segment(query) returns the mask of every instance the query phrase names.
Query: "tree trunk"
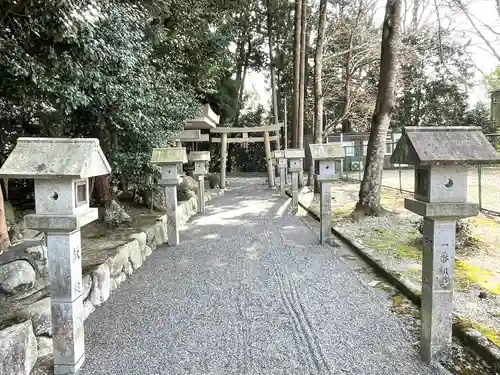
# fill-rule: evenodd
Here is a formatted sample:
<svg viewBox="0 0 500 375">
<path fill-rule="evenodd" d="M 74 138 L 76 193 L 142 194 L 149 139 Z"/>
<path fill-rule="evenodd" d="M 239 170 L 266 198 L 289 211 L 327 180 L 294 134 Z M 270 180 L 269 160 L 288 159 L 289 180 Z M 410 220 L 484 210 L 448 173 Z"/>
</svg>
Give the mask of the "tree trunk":
<svg viewBox="0 0 500 375">
<path fill-rule="evenodd" d="M 295 26 L 293 56 L 294 60 L 293 67 L 293 98 L 292 121 L 292 148 L 298 148 L 299 119 L 300 103 L 301 92 L 300 88 L 301 56 L 301 43 L 302 11 L 302 7 L 303 3 L 302 0 L 297 0 L 295 3 L 295 13 L 294 28 Z"/>
<path fill-rule="evenodd" d="M 92 198 L 95 200 L 96 204 L 100 207 L 104 207 L 115 198 L 113 190 L 111 187 L 108 174 L 107 175 L 99 176 L 95 177 L 93 186 L 93 190 L 91 193 Z"/>
<path fill-rule="evenodd" d="M 319 16 L 318 31 L 316 39 L 316 44 L 314 64 L 314 93 L 315 113 L 314 117 L 315 121 L 314 130 L 314 143 L 317 144 L 323 143 L 323 111 L 324 101 L 322 87 L 322 77 L 323 55 L 325 40 L 325 35 L 327 24 L 327 0 L 321 0 L 319 7 Z M 314 162 L 311 158 L 311 163 L 309 168 L 308 181 L 309 186 L 313 185 Z M 314 186 L 314 193 L 320 193 L 320 187 L 317 182 Z"/>
<path fill-rule="evenodd" d="M 349 52 L 347 54 L 346 63 L 345 65 L 346 73 L 344 85 L 344 102 L 342 108 L 341 119 L 342 117 L 341 130 L 342 133 L 351 133 L 352 130 L 350 124 L 348 117 L 351 104 L 351 73 L 352 43 L 349 48 Z"/>
<path fill-rule="evenodd" d="M 2 190 L 0 185 L 0 254 L 10 246 L 10 242 L 8 232 L 6 220 L 6 216 L 4 203 Z"/>
<path fill-rule="evenodd" d="M 278 113 L 278 100 L 276 86 L 276 72 L 274 58 L 274 41 L 272 23 L 272 16 L 273 10 L 271 9 L 271 5 L 270 0 L 267 0 L 267 21 L 268 43 L 269 50 L 270 68 L 271 87 L 272 95 L 272 104 L 274 124 L 278 124 L 279 120 Z"/>
<path fill-rule="evenodd" d="M 237 77 L 239 86 L 238 91 L 237 106 L 235 120 L 235 126 L 238 126 L 240 118 L 241 106 L 242 101 L 244 92 L 244 87 L 248 66 L 251 50 L 251 38 L 249 30 L 248 32 L 246 40 L 242 40 L 241 44 L 241 48 L 239 51 L 239 60 L 241 60 L 237 62 Z M 245 50 L 245 45 L 248 47 Z"/>
<path fill-rule="evenodd" d="M 271 87 L 272 97 L 272 104 L 274 123 L 277 126 L 279 122 L 278 107 L 278 97 L 276 85 L 276 73 L 274 57 L 274 41 L 272 23 L 272 11 L 271 7 L 270 0 L 267 0 L 267 21 L 268 43 L 269 50 L 270 68 Z M 278 139 L 276 143 L 276 149 L 281 149 L 281 133 L 279 130 L 277 133 Z M 276 176 L 278 170 L 278 166 L 274 166 L 274 172 Z"/>
<path fill-rule="evenodd" d="M 299 88 L 299 102 L 298 125 L 298 129 L 297 148 L 304 148 L 304 127 L 305 89 L 306 60 L 306 44 L 307 24 L 306 20 L 307 14 L 307 0 L 301 0 L 302 2 L 301 34 L 300 39 L 300 55 Z M 304 182 L 303 169 L 299 170 L 299 187 L 302 187 Z"/>
<path fill-rule="evenodd" d="M 247 43 L 247 47 L 245 56 L 243 64 L 243 70 L 240 83 L 238 98 L 240 104 L 243 98 L 244 88 L 248 67 L 251 51 L 251 42 L 250 35 Z"/>
<path fill-rule="evenodd" d="M 376 106 L 374 111 L 367 150 L 367 159 L 359 193 L 359 200 L 356 206 L 355 215 L 377 215 L 381 213 L 380 198 L 386 140 L 394 105 L 394 97 L 396 82 L 396 77 L 398 68 L 397 55 L 398 43 L 400 42 L 401 0 L 387 0 L 384 20 L 381 47 L 380 74 Z"/>
<path fill-rule="evenodd" d="M 98 176 L 93 179 L 92 186 L 92 190 L 90 190 L 90 195 L 98 206 L 103 207 L 107 205 L 110 201 L 114 199 L 114 193 L 111 187 L 109 177 L 110 176 Z M 103 119 L 100 119 L 97 126 L 94 131 L 93 136 L 99 139 L 102 150 L 107 157 L 113 153 L 113 137 L 111 136 L 112 132 L 107 130 L 107 125 Z"/>
</svg>

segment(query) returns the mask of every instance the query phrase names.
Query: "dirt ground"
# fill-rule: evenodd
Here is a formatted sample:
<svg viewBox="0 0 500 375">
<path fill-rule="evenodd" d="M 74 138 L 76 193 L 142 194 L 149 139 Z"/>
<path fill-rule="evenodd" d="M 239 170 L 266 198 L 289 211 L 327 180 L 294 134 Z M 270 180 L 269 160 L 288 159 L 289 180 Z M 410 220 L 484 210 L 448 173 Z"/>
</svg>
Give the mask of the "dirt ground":
<svg viewBox="0 0 500 375">
<path fill-rule="evenodd" d="M 85 226 L 81 229 L 82 237 L 82 264 L 84 271 L 106 261 L 110 257 L 115 255 L 118 247 L 130 241 L 129 236 L 142 231 L 154 225 L 158 217 L 162 215 L 160 212 L 151 212 L 151 210 L 141 205 L 124 201 L 126 202 L 120 202 L 128 214 L 132 217 L 133 221 L 130 223 L 123 224 L 116 228 L 112 228 L 102 221 L 95 221 Z"/>
<path fill-rule="evenodd" d="M 418 222 L 420 217 L 404 209 L 404 198 L 412 196 L 408 193 L 401 193 L 397 190 L 384 188 L 382 192 L 382 205 L 389 212 L 381 217 L 368 217 L 358 222 L 354 222 L 349 218 L 357 200 L 359 185 L 355 183 L 338 183 L 332 188 L 333 202 L 333 214 L 332 224 L 336 229 L 363 244 L 369 254 L 385 266 L 396 271 L 398 276 L 417 290 L 421 289 L 422 236 L 418 230 Z M 500 217 L 481 214 L 477 217 L 463 220 L 469 224 L 470 231 L 467 236 L 467 245 L 457 250 L 456 257 L 454 295 L 454 310 L 462 319 L 464 323 L 479 330 L 500 347 Z M 309 192 L 301 194 L 300 201 L 312 208 L 315 212 L 319 212 L 319 196 Z"/>
</svg>

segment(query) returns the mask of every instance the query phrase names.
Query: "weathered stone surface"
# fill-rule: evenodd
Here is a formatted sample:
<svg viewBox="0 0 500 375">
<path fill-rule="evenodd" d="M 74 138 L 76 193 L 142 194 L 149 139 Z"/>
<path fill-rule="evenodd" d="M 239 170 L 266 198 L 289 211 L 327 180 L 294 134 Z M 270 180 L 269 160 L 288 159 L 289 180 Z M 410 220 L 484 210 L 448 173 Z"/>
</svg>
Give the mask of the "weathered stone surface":
<svg viewBox="0 0 500 375">
<path fill-rule="evenodd" d="M 82 277 L 83 291 L 83 299 L 87 299 L 89 295 L 92 288 L 92 278 L 90 274 L 87 274 Z"/>
<path fill-rule="evenodd" d="M 143 262 L 146 258 L 147 256 L 146 253 L 147 250 L 145 249 L 150 246 L 146 245 L 143 245 L 145 246 L 141 246 L 140 252 L 142 260 Z"/>
<path fill-rule="evenodd" d="M 22 228 L 21 224 L 16 222 L 15 214 L 15 210 L 9 202 L 4 201 L 4 210 L 7 229 L 12 243 L 19 239 L 19 240 L 23 238 Z"/>
<path fill-rule="evenodd" d="M 163 190 L 165 189 L 161 188 L 159 191 L 155 191 L 153 195 L 153 207 L 155 211 L 162 212 L 166 212 L 166 202 L 165 195 Z M 149 207 L 151 201 L 150 194 L 149 196 L 149 200 L 148 207 Z"/>
<path fill-rule="evenodd" d="M 96 268 L 91 274 L 92 280 L 92 289 L 89 295 L 89 301 L 95 306 L 99 306 L 109 298 L 111 286 L 110 273 L 110 268 L 107 263 L 103 263 Z"/>
<path fill-rule="evenodd" d="M 186 148 L 182 147 L 172 147 L 168 148 L 153 148 L 151 159 L 151 163 L 154 164 L 164 165 L 168 163 L 171 164 L 180 164 L 187 163 L 188 159 L 187 160 Z"/>
<path fill-rule="evenodd" d="M 23 260 L 19 260 L 0 266 L 0 291 L 12 295 L 26 290 L 33 286 L 36 278 L 36 273 L 32 266 L 27 262 Z"/>
<path fill-rule="evenodd" d="M 48 258 L 47 247 L 44 245 L 37 245 L 27 248 L 26 251 L 27 253 L 32 254 L 38 268 L 40 272 L 44 275 L 48 275 Z"/>
<path fill-rule="evenodd" d="M 438 127 L 434 126 L 430 127 L 421 126 L 417 127 L 407 127 L 403 128 L 403 133 L 390 159 L 390 163 L 397 164 L 424 165 L 467 164 L 469 165 L 480 164 L 493 164 L 499 162 L 499 158 L 495 150 L 482 132 L 481 127 Z"/>
<path fill-rule="evenodd" d="M 10 235 L 11 243 L 14 243 L 23 240 L 24 237 L 25 239 L 25 233 L 26 231 L 22 222 L 17 222 L 11 225 L 7 224 L 8 231 Z"/>
<path fill-rule="evenodd" d="M 192 177 L 188 176 L 184 176 L 182 181 L 180 185 L 183 186 L 184 186 L 189 190 L 193 191 L 196 194 L 198 194 L 199 190 L 199 185 L 197 181 Z"/>
<path fill-rule="evenodd" d="M 53 335 L 55 363 L 55 375 L 71 374 L 75 373 L 78 368 L 84 353 L 84 317 L 83 302 L 81 296 L 71 302 L 67 302 L 53 301 L 52 306 L 54 332 Z M 68 369 L 74 370 L 73 372 L 65 371 Z"/>
<path fill-rule="evenodd" d="M 143 262 L 142 259 L 141 249 L 138 241 L 136 240 L 130 242 L 130 250 L 129 257 L 131 264 L 132 262 L 133 269 L 137 269 L 137 268 L 141 267 Z"/>
<path fill-rule="evenodd" d="M 154 227 L 155 233 L 154 237 L 155 239 L 155 244 L 157 245 L 161 245 L 167 242 L 167 238 L 168 238 L 165 227 L 163 223 L 156 223 Z"/>
<path fill-rule="evenodd" d="M 27 319 L 31 319 L 33 326 L 35 335 L 38 336 L 44 335 L 45 336 L 52 336 L 51 304 L 50 297 L 47 297 L 32 304 L 18 313 L 19 317 Z"/>
<path fill-rule="evenodd" d="M 471 223 L 466 221 L 461 220 L 457 220 L 456 225 L 456 251 L 460 254 L 459 250 L 461 250 L 469 246 L 473 246 L 475 242 L 474 236 L 473 238 L 471 228 Z M 425 219 L 421 218 L 414 222 L 418 231 L 423 235 L 423 228 L 424 220 Z"/>
<path fill-rule="evenodd" d="M 188 201 L 191 198 L 196 196 L 196 194 L 191 190 L 184 185 L 177 185 L 176 188 L 177 200 L 180 202 Z M 168 206 L 167 208 L 167 213 L 168 211 Z"/>
<path fill-rule="evenodd" d="M 4 201 L 5 218 L 8 226 L 12 225 L 16 222 L 15 215 L 15 211 L 13 207 L 8 201 Z"/>
<path fill-rule="evenodd" d="M 154 244 L 156 245 L 155 239 L 155 235 L 156 231 L 154 226 L 146 229 L 145 234 L 146 232 L 147 238 L 146 245 L 150 246 L 151 247 L 153 243 Z"/>
<path fill-rule="evenodd" d="M 312 159 L 319 160 L 330 160 L 344 157 L 344 151 L 341 143 L 332 143 L 330 144 L 309 144 L 309 148 Z"/>
<path fill-rule="evenodd" d="M 40 355 L 30 375 L 54 375 L 54 359 L 53 355 L 50 355 L 42 357 Z"/>
<path fill-rule="evenodd" d="M 37 343 L 36 338 L 33 332 L 31 321 L 28 321 L 12 326 L 4 330 L 0 331 L 0 374 L 11 375 L 29 375 L 37 359 Z"/>
<path fill-rule="evenodd" d="M 133 247 L 137 246 L 137 241 L 132 241 L 120 246 L 117 250 L 116 255 L 112 258 L 110 271 L 112 276 L 119 274 L 123 270 L 129 259 L 131 250 Z"/>
<path fill-rule="evenodd" d="M 46 278 L 37 278 L 33 286 L 29 289 L 22 292 L 9 297 L 9 302 L 14 303 L 18 305 L 27 306 L 32 304 L 46 296 L 50 289 L 49 281 L 48 277 Z"/>
<path fill-rule="evenodd" d="M 38 357 L 44 357 L 52 354 L 53 352 L 53 342 L 52 338 L 44 337 L 37 337 L 38 351 Z"/>
<path fill-rule="evenodd" d="M 130 234 L 130 239 L 134 239 L 138 241 L 140 247 L 142 251 L 145 245 L 146 247 L 147 243 L 147 233 L 145 232 L 138 232 L 140 233 L 135 233 L 131 235 Z"/>
<path fill-rule="evenodd" d="M 98 139 L 82 138 L 29 138 L 18 138 L 17 143 L 15 147 L 1 168 L 1 174 L 15 178 L 18 176 L 36 178 L 41 177 L 77 176 L 84 178 L 100 175 L 109 174 L 111 169 L 100 147 Z"/>
<path fill-rule="evenodd" d="M 95 310 L 95 306 L 88 300 L 83 303 L 84 316 L 84 320 L 86 320 Z"/>
<path fill-rule="evenodd" d="M 112 226 L 116 226 L 125 223 L 131 222 L 132 218 L 130 216 L 118 202 L 113 199 L 106 208 L 104 216 L 104 221 L 108 224 Z"/>
<path fill-rule="evenodd" d="M 182 202 L 179 206 L 178 210 L 179 220 L 180 225 L 184 225 L 191 217 L 197 213 L 198 207 L 198 203 L 196 197 L 192 197 L 192 198 L 185 202 Z"/>
<path fill-rule="evenodd" d="M 126 274 L 123 272 L 119 274 L 112 278 L 111 282 L 111 286 L 112 290 L 116 290 L 122 282 L 123 283 L 126 279 Z"/>
<path fill-rule="evenodd" d="M 153 250 L 152 249 L 151 247 L 146 245 L 145 247 L 145 251 L 144 253 L 146 257 L 150 256 L 151 255 Z"/>
<path fill-rule="evenodd" d="M 134 269 L 131 262 L 129 260 L 126 265 L 124 269 L 124 273 L 128 276 L 129 276 L 133 273 Z"/>
</svg>

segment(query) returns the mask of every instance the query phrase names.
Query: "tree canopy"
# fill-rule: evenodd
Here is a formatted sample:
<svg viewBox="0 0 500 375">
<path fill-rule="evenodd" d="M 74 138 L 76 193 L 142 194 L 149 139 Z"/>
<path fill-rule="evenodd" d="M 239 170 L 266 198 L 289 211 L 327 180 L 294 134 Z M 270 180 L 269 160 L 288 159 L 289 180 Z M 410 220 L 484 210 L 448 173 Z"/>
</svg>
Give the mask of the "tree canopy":
<svg viewBox="0 0 500 375">
<path fill-rule="evenodd" d="M 0 6 L 0 163 L 4 160 L 18 136 L 47 136 L 98 137 L 113 166 L 115 178 L 139 184 L 149 172 L 148 157 L 151 148 L 165 145 L 173 133 L 181 129 L 186 120 L 195 115 L 201 103 L 209 102 L 225 126 L 242 125 L 249 117 L 271 122 L 272 109 L 250 108 L 251 112 L 260 111 L 258 116 L 243 116 L 249 102 L 244 88 L 250 72 L 260 72 L 268 79 L 274 79 L 278 120 L 283 121 L 287 112 L 290 121 L 292 112 L 294 27 L 293 4 L 283 0 L 195 1 L 166 0 L 158 1 L 105 0 L 25 1 L 4 0 Z M 474 67 L 467 51 L 467 43 L 458 39 L 439 22 L 422 22 L 425 2 L 415 1 L 413 9 L 405 9 L 403 16 L 401 66 L 397 79 L 395 112 L 390 127 L 396 129 L 409 125 L 454 125 L 475 122 L 487 129 L 488 116 L 485 105 L 467 109 Z M 375 19 L 377 2 L 364 0 L 349 1 L 328 1 L 322 62 L 322 104 L 324 108 L 323 135 L 336 131 L 365 131 L 369 129 L 377 95 L 380 54 L 381 25 Z M 313 135 L 315 114 L 313 63 L 320 8 L 318 4 L 304 1 L 306 18 L 304 24 L 306 61 L 304 83 L 304 133 Z M 487 77 L 491 89 L 498 86 L 498 71 Z"/>
</svg>

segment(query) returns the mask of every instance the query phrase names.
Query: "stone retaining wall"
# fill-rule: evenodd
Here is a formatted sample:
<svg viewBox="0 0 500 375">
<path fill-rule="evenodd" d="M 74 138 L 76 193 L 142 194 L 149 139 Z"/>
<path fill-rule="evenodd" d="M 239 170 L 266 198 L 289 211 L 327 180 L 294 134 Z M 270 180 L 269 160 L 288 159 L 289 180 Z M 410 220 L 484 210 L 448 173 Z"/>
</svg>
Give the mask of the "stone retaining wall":
<svg viewBox="0 0 500 375">
<path fill-rule="evenodd" d="M 48 292 L 47 257 L 47 248 L 43 245 L 27 245 L 25 251 L 34 255 L 36 271 L 31 263 L 22 259 L 0 266 L 0 305 L 6 306 L 8 300 L 11 307 L 16 311 L 0 330 L 0 374 L 17 375 L 35 375 L 49 373 L 47 368 L 41 369 L 49 362 L 46 358 L 52 356 L 52 333 L 50 297 Z M 83 276 L 84 309 L 85 319 L 109 298 L 111 292 L 118 288 L 123 281 L 140 267 L 149 255 L 159 246 L 167 242 L 166 215 L 162 215 L 154 225 L 143 231 L 130 235 L 130 241 L 117 248 L 115 254 Z M 179 203 L 178 214 L 183 225 L 197 212 L 197 197 L 192 197 L 187 201 Z M 224 191 L 205 191 L 205 202 L 221 195 Z M 16 309 L 16 303 L 22 304 L 23 309 Z M 37 362 L 44 365 L 37 366 Z"/>
</svg>

